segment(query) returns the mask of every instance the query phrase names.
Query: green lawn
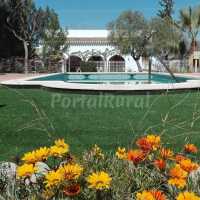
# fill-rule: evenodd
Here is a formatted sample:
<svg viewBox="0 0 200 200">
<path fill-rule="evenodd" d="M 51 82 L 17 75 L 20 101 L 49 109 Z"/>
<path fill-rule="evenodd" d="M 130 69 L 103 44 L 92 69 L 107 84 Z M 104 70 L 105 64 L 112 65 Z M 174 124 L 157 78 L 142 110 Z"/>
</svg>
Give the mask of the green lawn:
<svg viewBox="0 0 200 200">
<path fill-rule="evenodd" d="M 117 146 L 131 145 L 134 138 L 145 133 L 152 133 L 163 134 L 165 140 L 169 142 L 179 150 L 182 144 L 186 141 L 194 142 L 196 145 L 200 145 L 200 93 L 196 92 L 191 92 L 176 94 L 167 94 L 147 96 L 143 95 L 127 95 L 105 96 L 58 93 L 36 89 L 12 89 L 0 88 L 0 160 L 10 160 L 16 156 L 20 156 L 23 152 L 31 150 L 37 147 L 51 144 L 54 139 L 59 138 L 65 138 L 70 145 L 72 151 L 77 154 L 97 143 L 105 150 L 114 150 Z"/>
</svg>

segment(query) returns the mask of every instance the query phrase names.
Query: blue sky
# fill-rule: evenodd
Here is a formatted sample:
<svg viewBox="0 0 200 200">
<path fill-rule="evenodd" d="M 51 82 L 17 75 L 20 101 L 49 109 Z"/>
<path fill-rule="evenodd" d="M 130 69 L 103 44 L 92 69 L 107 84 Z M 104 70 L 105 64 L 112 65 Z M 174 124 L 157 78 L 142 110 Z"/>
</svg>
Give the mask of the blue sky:
<svg viewBox="0 0 200 200">
<path fill-rule="evenodd" d="M 37 6 L 41 6 L 43 7 L 48 6 L 56 10 L 59 16 L 62 27 L 77 28 L 106 28 L 107 23 L 115 19 L 122 11 L 127 10 L 138 10 L 144 13 L 145 16 L 149 18 L 156 14 L 159 7 L 158 0 L 97 0 L 40 0 L 35 0 Z M 192 6 L 198 5 L 199 0 L 175 0 L 176 15 L 178 15 L 178 9 L 191 5 Z"/>
</svg>

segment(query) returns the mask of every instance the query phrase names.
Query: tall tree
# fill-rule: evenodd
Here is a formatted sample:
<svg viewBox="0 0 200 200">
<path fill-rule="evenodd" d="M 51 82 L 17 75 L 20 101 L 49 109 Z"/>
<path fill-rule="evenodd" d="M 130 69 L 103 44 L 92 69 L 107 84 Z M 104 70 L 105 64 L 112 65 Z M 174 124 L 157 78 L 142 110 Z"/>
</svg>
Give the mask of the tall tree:
<svg viewBox="0 0 200 200">
<path fill-rule="evenodd" d="M 191 41 L 191 46 L 190 53 L 193 53 L 197 48 L 197 38 L 200 31 L 200 6 L 198 6 L 193 8 L 189 7 L 184 9 L 180 11 L 180 25 L 183 31 L 187 33 Z"/>
<path fill-rule="evenodd" d="M 162 18 L 172 18 L 172 17 L 174 10 L 173 11 L 174 5 L 174 1 L 172 0 L 160 0 L 160 1 L 159 3 L 161 8 L 158 12 L 158 16 Z"/>
<path fill-rule="evenodd" d="M 184 38 L 182 38 L 179 44 L 179 56 L 181 61 L 180 64 L 180 68 L 184 69 L 185 65 L 185 58 L 187 55 L 188 51 L 186 41 L 185 42 Z"/>
<path fill-rule="evenodd" d="M 181 38 L 181 33 L 179 28 L 174 24 L 171 21 L 158 17 L 153 19 L 152 18 L 151 26 L 153 31 L 151 43 L 150 48 L 153 56 L 154 56 L 158 59 L 171 75 L 171 76 L 175 78 L 169 67 L 169 60 L 175 58 L 178 53 L 179 49 L 179 45 Z"/>
<path fill-rule="evenodd" d="M 23 54 L 23 46 L 21 42 L 11 33 L 7 27 L 7 23 L 6 20 L 10 13 L 9 4 L 7 0 L 3 0 L 1 1 L 0 2 L 0 40 L 0 58 L 8 58 L 14 56 L 22 56 Z"/>
<path fill-rule="evenodd" d="M 122 53 L 129 54 L 133 57 L 137 64 L 139 72 L 140 71 L 142 71 L 142 66 L 141 66 L 139 61 L 141 57 L 145 52 L 145 48 L 148 43 L 150 38 L 151 38 L 151 30 L 149 26 L 147 21 L 141 13 L 136 11 L 135 12 L 131 11 L 125 11 L 115 20 L 117 21 L 111 22 L 108 26 L 109 31 L 110 29 L 110 35 L 109 37 L 111 41 L 114 45 L 118 46 Z"/>
<path fill-rule="evenodd" d="M 62 29 L 60 25 L 58 16 L 53 9 L 49 9 L 47 6 L 46 11 L 47 17 L 45 22 L 45 26 L 46 28 L 43 34 L 42 41 L 41 41 L 43 45 L 43 58 L 48 57 L 54 57 L 59 56 L 62 52 L 66 51 L 68 47 L 67 42 L 67 31 Z"/>
<path fill-rule="evenodd" d="M 41 36 L 44 29 L 44 21 L 46 16 L 42 9 L 37 9 L 33 1 L 31 0 L 10 0 L 10 14 L 7 19 L 8 26 L 10 30 L 14 35 L 17 39 L 23 42 L 24 50 L 24 61 L 25 73 L 28 73 L 28 65 L 29 51 L 29 47 L 30 47 L 36 44 L 39 40 Z"/>
</svg>

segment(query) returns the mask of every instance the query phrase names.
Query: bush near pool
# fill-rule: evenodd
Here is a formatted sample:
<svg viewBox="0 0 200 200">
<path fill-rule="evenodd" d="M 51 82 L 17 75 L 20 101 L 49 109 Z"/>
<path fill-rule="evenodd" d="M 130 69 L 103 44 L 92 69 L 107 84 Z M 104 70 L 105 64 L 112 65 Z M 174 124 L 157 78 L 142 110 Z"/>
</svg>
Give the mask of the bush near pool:
<svg viewBox="0 0 200 200">
<path fill-rule="evenodd" d="M 1 170 L 0 179 L 0 195 L 1 199 L 42 199 L 54 199 L 101 200 L 121 200 L 125 199 L 142 200 L 200 200 L 200 190 L 199 186 L 200 180 L 200 175 L 199 160 L 197 156 L 198 148 L 193 144 L 185 144 L 181 152 L 175 152 L 171 149 L 167 148 L 167 145 L 162 143 L 161 136 L 150 134 L 137 139 L 132 148 L 128 149 L 123 147 L 119 147 L 114 155 L 102 151 L 96 144 L 89 151 L 83 152 L 79 159 L 73 156 L 67 143 L 62 139 L 57 139 L 51 147 L 42 147 L 27 153 L 21 158 L 21 162 L 12 173 L 8 170 Z"/>
</svg>

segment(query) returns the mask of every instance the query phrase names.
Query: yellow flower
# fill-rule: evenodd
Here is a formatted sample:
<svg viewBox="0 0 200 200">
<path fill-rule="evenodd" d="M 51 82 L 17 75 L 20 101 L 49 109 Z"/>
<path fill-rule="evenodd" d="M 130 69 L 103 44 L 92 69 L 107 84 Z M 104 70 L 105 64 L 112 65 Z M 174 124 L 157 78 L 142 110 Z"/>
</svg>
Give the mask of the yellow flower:
<svg viewBox="0 0 200 200">
<path fill-rule="evenodd" d="M 59 147 L 63 147 L 61 148 L 66 149 L 67 152 L 69 152 L 69 145 L 65 143 L 64 139 L 59 139 L 55 141 L 55 146 Z"/>
<path fill-rule="evenodd" d="M 176 197 L 176 200 L 200 200 L 200 197 L 196 196 L 193 192 L 190 192 L 186 191 L 181 193 Z"/>
<path fill-rule="evenodd" d="M 65 154 L 68 153 L 68 149 L 67 148 L 59 147 L 55 145 L 51 147 L 50 150 L 50 155 L 56 157 L 61 157 Z"/>
<path fill-rule="evenodd" d="M 186 185 L 186 179 L 176 178 L 172 178 L 168 180 L 168 184 L 171 185 L 176 186 L 176 187 L 181 189 L 185 187 Z"/>
<path fill-rule="evenodd" d="M 37 161 L 43 161 L 47 159 L 49 155 L 50 151 L 49 148 L 45 147 L 44 147 L 42 148 L 41 148 L 35 151 L 35 156 Z"/>
<path fill-rule="evenodd" d="M 160 136 L 154 135 L 147 135 L 146 138 L 147 142 L 148 142 L 152 145 L 153 149 L 153 150 L 157 150 L 160 146 L 161 139 Z"/>
<path fill-rule="evenodd" d="M 86 178 L 88 179 L 86 179 L 89 185 L 89 188 L 93 188 L 97 190 L 102 190 L 111 188 L 110 187 L 110 186 L 112 179 L 106 172 L 102 171 L 100 172 L 93 173 Z"/>
<path fill-rule="evenodd" d="M 143 193 L 137 193 L 136 197 L 137 199 L 138 200 L 155 200 L 155 199 L 152 194 L 153 193 L 146 191 L 141 192 Z"/>
<path fill-rule="evenodd" d="M 23 165 L 18 167 L 17 170 L 17 176 L 20 177 L 29 177 L 33 175 L 35 172 L 36 174 L 37 168 L 32 164 L 25 164 Z"/>
<path fill-rule="evenodd" d="M 97 145 L 95 144 L 91 151 L 92 154 L 97 157 L 100 158 L 104 159 L 104 154 L 102 153 L 102 149 Z"/>
<path fill-rule="evenodd" d="M 60 173 L 58 172 L 60 171 L 51 171 L 47 174 L 46 174 L 45 178 L 46 188 L 47 188 L 59 185 L 63 180 L 62 174 Z"/>
<path fill-rule="evenodd" d="M 65 165 L 61 167 L 58 169 L 58 173 L 60 173 L 65 180 L 74 180 L 79 178 L 83 171 L 83 169 L 80 165 L 76 164 L 68 164 L 66 165 Z"/>
<path fill-rule="evenodd" d="M 25 154 L 24 155 L 22 158 L 23 161 L 28 164 L 35 164 L 37 161 L 37 159 L 35 155 L 35 151 L 31 151 L 33 152 L 28 152 Z"/>
<path fill-rule="evenodd" d="M 116 155 L 118 158 L 119 159 L 126 160 L 127 159 L 127 155 L 126 150 L 125 148 L 121 148 L 119 147 L 116 153 Z"/>
</svg>

